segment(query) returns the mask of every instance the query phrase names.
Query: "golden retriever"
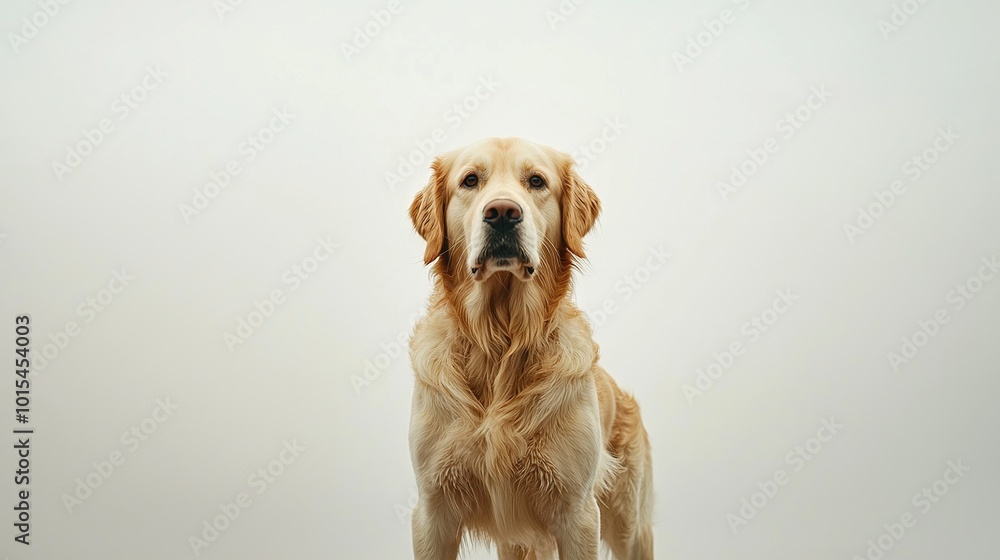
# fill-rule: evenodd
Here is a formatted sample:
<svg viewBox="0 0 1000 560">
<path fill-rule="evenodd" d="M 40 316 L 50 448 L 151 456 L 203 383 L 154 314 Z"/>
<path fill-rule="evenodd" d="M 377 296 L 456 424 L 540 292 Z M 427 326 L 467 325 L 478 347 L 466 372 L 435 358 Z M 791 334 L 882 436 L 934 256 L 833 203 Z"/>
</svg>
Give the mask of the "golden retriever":
<svg viewBox="0 0 1000 560">
<path fill-rule="evenodd" d="M 425 265 L 434 262 L 434 287 L 427 314 L 416 324 L 410 343 L 410 356 L 415 375 L 409 441 L 419 498 L 412 517 L 413 547 L 416 560 L 455 560 L 464 534 L 496 545 L 500 560 L 540 559 L 596 560 L 601 539 L 618 560 L 652 560 L 652 467 L 648 440 L 635 399 L 621 390 L 598 363 L 598 351 L 587 320 L 571 299 L 571 276 L 577 259 L 584 257 L 583 240 L 600 213 L 599 198 L 574 170 L 571 156 L 518 138 L 490 139 L 444 154 L 433 161 L 431 180 L 415 197 L 408 211 L 416 230 L 426 242 Z"/>
</svg>

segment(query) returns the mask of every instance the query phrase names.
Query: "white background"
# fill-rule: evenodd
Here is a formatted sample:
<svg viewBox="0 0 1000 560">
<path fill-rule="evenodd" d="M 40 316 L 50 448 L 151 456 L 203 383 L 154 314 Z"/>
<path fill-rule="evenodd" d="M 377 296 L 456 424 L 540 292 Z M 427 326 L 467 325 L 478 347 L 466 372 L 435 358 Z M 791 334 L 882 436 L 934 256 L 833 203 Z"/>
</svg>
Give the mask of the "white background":
<svg viewBox="0 0 1000 560">
<path fill-rule="evenodd" d="M 0 385 L 0 429 L 14 430 L 14 316 L 31 314 L 33 355 L 52 356 L 32 377 L 31 546 L 14 543 L 14 438 L 8 435 L 0 453 L 0 558 L 193 558 L 192 540 L 242 492 L 253 502 L 198 552 L 202 558 L 411 558 L 408 512 L 415 488 L 406 443 L 412 376 L 399 343 L 426 302 L 431 282 L 405 209 L 429 174 L 421 145 L 436 154 L 488 136 L 520 136 L 574 153 L 605 206 L 576 285 L 576 301 L 590 313 L 610 301 L 611 314 L 592 314 L 604 365 L 641 403 L 656 466 L 656 558 L 708 559 L 993 558 L 1000 495 L 997 393 L 1000 280 L 976 280 L 983 259 L 1000 253 L 998 3 L 983 0 L 895 3 L 883 0 L 655 2 L 436 2 L 366 3 L 248 0 L 228 12 L 209 2 L 70 2 L 49 18 L 34 1 L 16 0 L 2 7 L 0 178 L 0 350 L 7 355 Z M 224 341 L 275 288 L 286 297 L 241 345 Z M 250 162 L 239 148 L 282 108 L 295 117 Z M 282 276 L 327 237 L 338 246 L 295 290 Z M 242 168 L 195 216 L 181 211 L 231 159 Z M 735 341 L 746 350 L 698 397 L 684 392 Z M 898 369 L 889 361 L 940 308 L 948 317 Z M 753 171 L 745 184 L 724 197 L 719 186 L 741 165 Z M 763 312 L 774 323 L 754 341 L 742 325 Z M 780 468 L 789 478 L 772 496 L 755 495 Z M 786 288 L 799 299 L 783 313 L 765 312 Z M 810 441 L 830 417 L 843 426 L 828 442 Z M 84 139 L 104 118 L 115 127 L 90 149 Z M 251 475 L 269 467 L 280 474 L 258 494 Z M 180 407 L 161 423 L 151 420 L 158 398 Z M 852 236 L 844 230 L 868 207 L 878 216 Z M 915 156 L 935 159 L 916 182 L 906 163 Z M 885 529 L 908 512 L 917 522 L 894 538 Z M 928 151 L 941 129 L 957 135 L 946 151 Z M 651 248 L 672 255 L 658 270 L 644 269 Z M 959 309 L 952 289 L 965 283 L 979 291 Z M 898 179 L 903 189 L 886 209 L 875 200 Z M 969 467 L 963 477 L 940 483 L 950 461 Z M 771 137 L 777 147 L 760 166 L 750 160 Z M 386 180 L 410 156 L 418 164 L 397 182 Z M 798 110 L 800 126 L 787 138 L 780 121 Z M 98 471 L 115 451 L 124 458 L 106 478 Z M 624 127 L 611 142 L 598 141 L 610 121 Z M 121 439 L 135 425 L 146 439 L 135 447 Z M 283 441 L 305 449 L 282 465 Z M 795 447 L 808 445 L 816 453 L 797 463 Z M 133 278 L 124 289 L 111 278 L 122 269 Z M 467 558 L 491 558 L 486 549 L 470 548 Z M 126 116 L 121 96 L 136 98 Z M 84 158 L 66 156 L 83 142 Z M 937 502 L 917 498 L 927 486 Z M 89 297 L 106 302 L 86 312 Z"/>
</svg>

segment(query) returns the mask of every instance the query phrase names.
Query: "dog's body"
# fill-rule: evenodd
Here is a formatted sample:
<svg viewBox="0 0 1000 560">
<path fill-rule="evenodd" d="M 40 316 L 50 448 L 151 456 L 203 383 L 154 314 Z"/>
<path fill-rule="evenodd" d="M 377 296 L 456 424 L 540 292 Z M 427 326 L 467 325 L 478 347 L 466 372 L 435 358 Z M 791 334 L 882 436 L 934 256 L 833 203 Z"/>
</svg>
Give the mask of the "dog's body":
<svg viewBox="0 0 1000 560">
<path fill-rule="evenodd" d="M 595 222 L 601 206 L 592 189 L 574 172 L 570 156 L 518 139 L 490 139 L 436 158 L 432 180 L 415 198 L 409 212 L 417 230 L 426 241 L 425 263 L 435 262 L 436 281 L 428 313 L 417 325 L 409 347 L 416 378 L 410 432 L 410 449 L 420 497 L 413 514 L 414 555 L 419 560 L 455 560 L 464 532 L 497 544 L 500 560 L 551 559 L 558 550 L 560 560 L 597 560 L 599 538 L 604 540 L 618 560 L 652 560 L 652 476 L 649 443 L 634 399 L 622 391 L 598 364 L 598 351 L 586 319 L 569 298 L 572 266 L 583 255 L 582 239 Z"/>
</svg>

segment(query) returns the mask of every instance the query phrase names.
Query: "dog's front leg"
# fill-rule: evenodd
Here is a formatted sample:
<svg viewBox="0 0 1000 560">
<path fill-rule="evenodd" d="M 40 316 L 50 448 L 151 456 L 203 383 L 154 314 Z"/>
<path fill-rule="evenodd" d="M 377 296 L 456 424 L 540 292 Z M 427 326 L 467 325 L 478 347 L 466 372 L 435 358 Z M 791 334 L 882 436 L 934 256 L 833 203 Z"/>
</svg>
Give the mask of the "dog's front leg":
<svg viewBox="0 0 1000 560">
<path fill-rule="evenodd" d="M 461 527 L 458 518 L 447 508 L 433 508 L 426 499 L 421 498 L 411 515 L 413 539 L 414 560 L 457 560 L 461 538 Z"/>
<path fill-rule="evenodd" d="M 597 560 L 599 547 L 600 515 L 596 497 L 591 496 L 582 501 L 577 508 L 565 513 L 556 531 L 556 538 L 559 556 L 559 560 Z"/>
</svg>

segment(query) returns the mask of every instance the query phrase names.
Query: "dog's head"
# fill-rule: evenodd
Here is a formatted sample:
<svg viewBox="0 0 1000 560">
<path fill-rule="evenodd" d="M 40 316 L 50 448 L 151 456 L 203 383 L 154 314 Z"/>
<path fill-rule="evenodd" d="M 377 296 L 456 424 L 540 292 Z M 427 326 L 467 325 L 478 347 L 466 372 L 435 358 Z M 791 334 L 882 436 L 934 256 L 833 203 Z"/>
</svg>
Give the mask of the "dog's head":
<svg viewBox="0 0 1000 560">
<path fill-rule="evenodd" d="M 424 258 L 426 265 L 438 259 L 441 270 L 453 275 L 467 274 L 473 281 L 482 282 L 496 273 L 507 273 L 522 281 L 531 281 L 540 274 L 552 274 L 571 262 L 574 257 L 584 257 L 583 238 L 592 227 L 600 211 L 600 203 L 595 193 L 574 170 L 572 158 L 567 154 L 517 138 L 491 138 L 437 157 L 432 166 L 433 174 L 429 182 L 415 197 L 409 209 L 410 216 L 417 231 L 427 242 Z"/>
</svg>

